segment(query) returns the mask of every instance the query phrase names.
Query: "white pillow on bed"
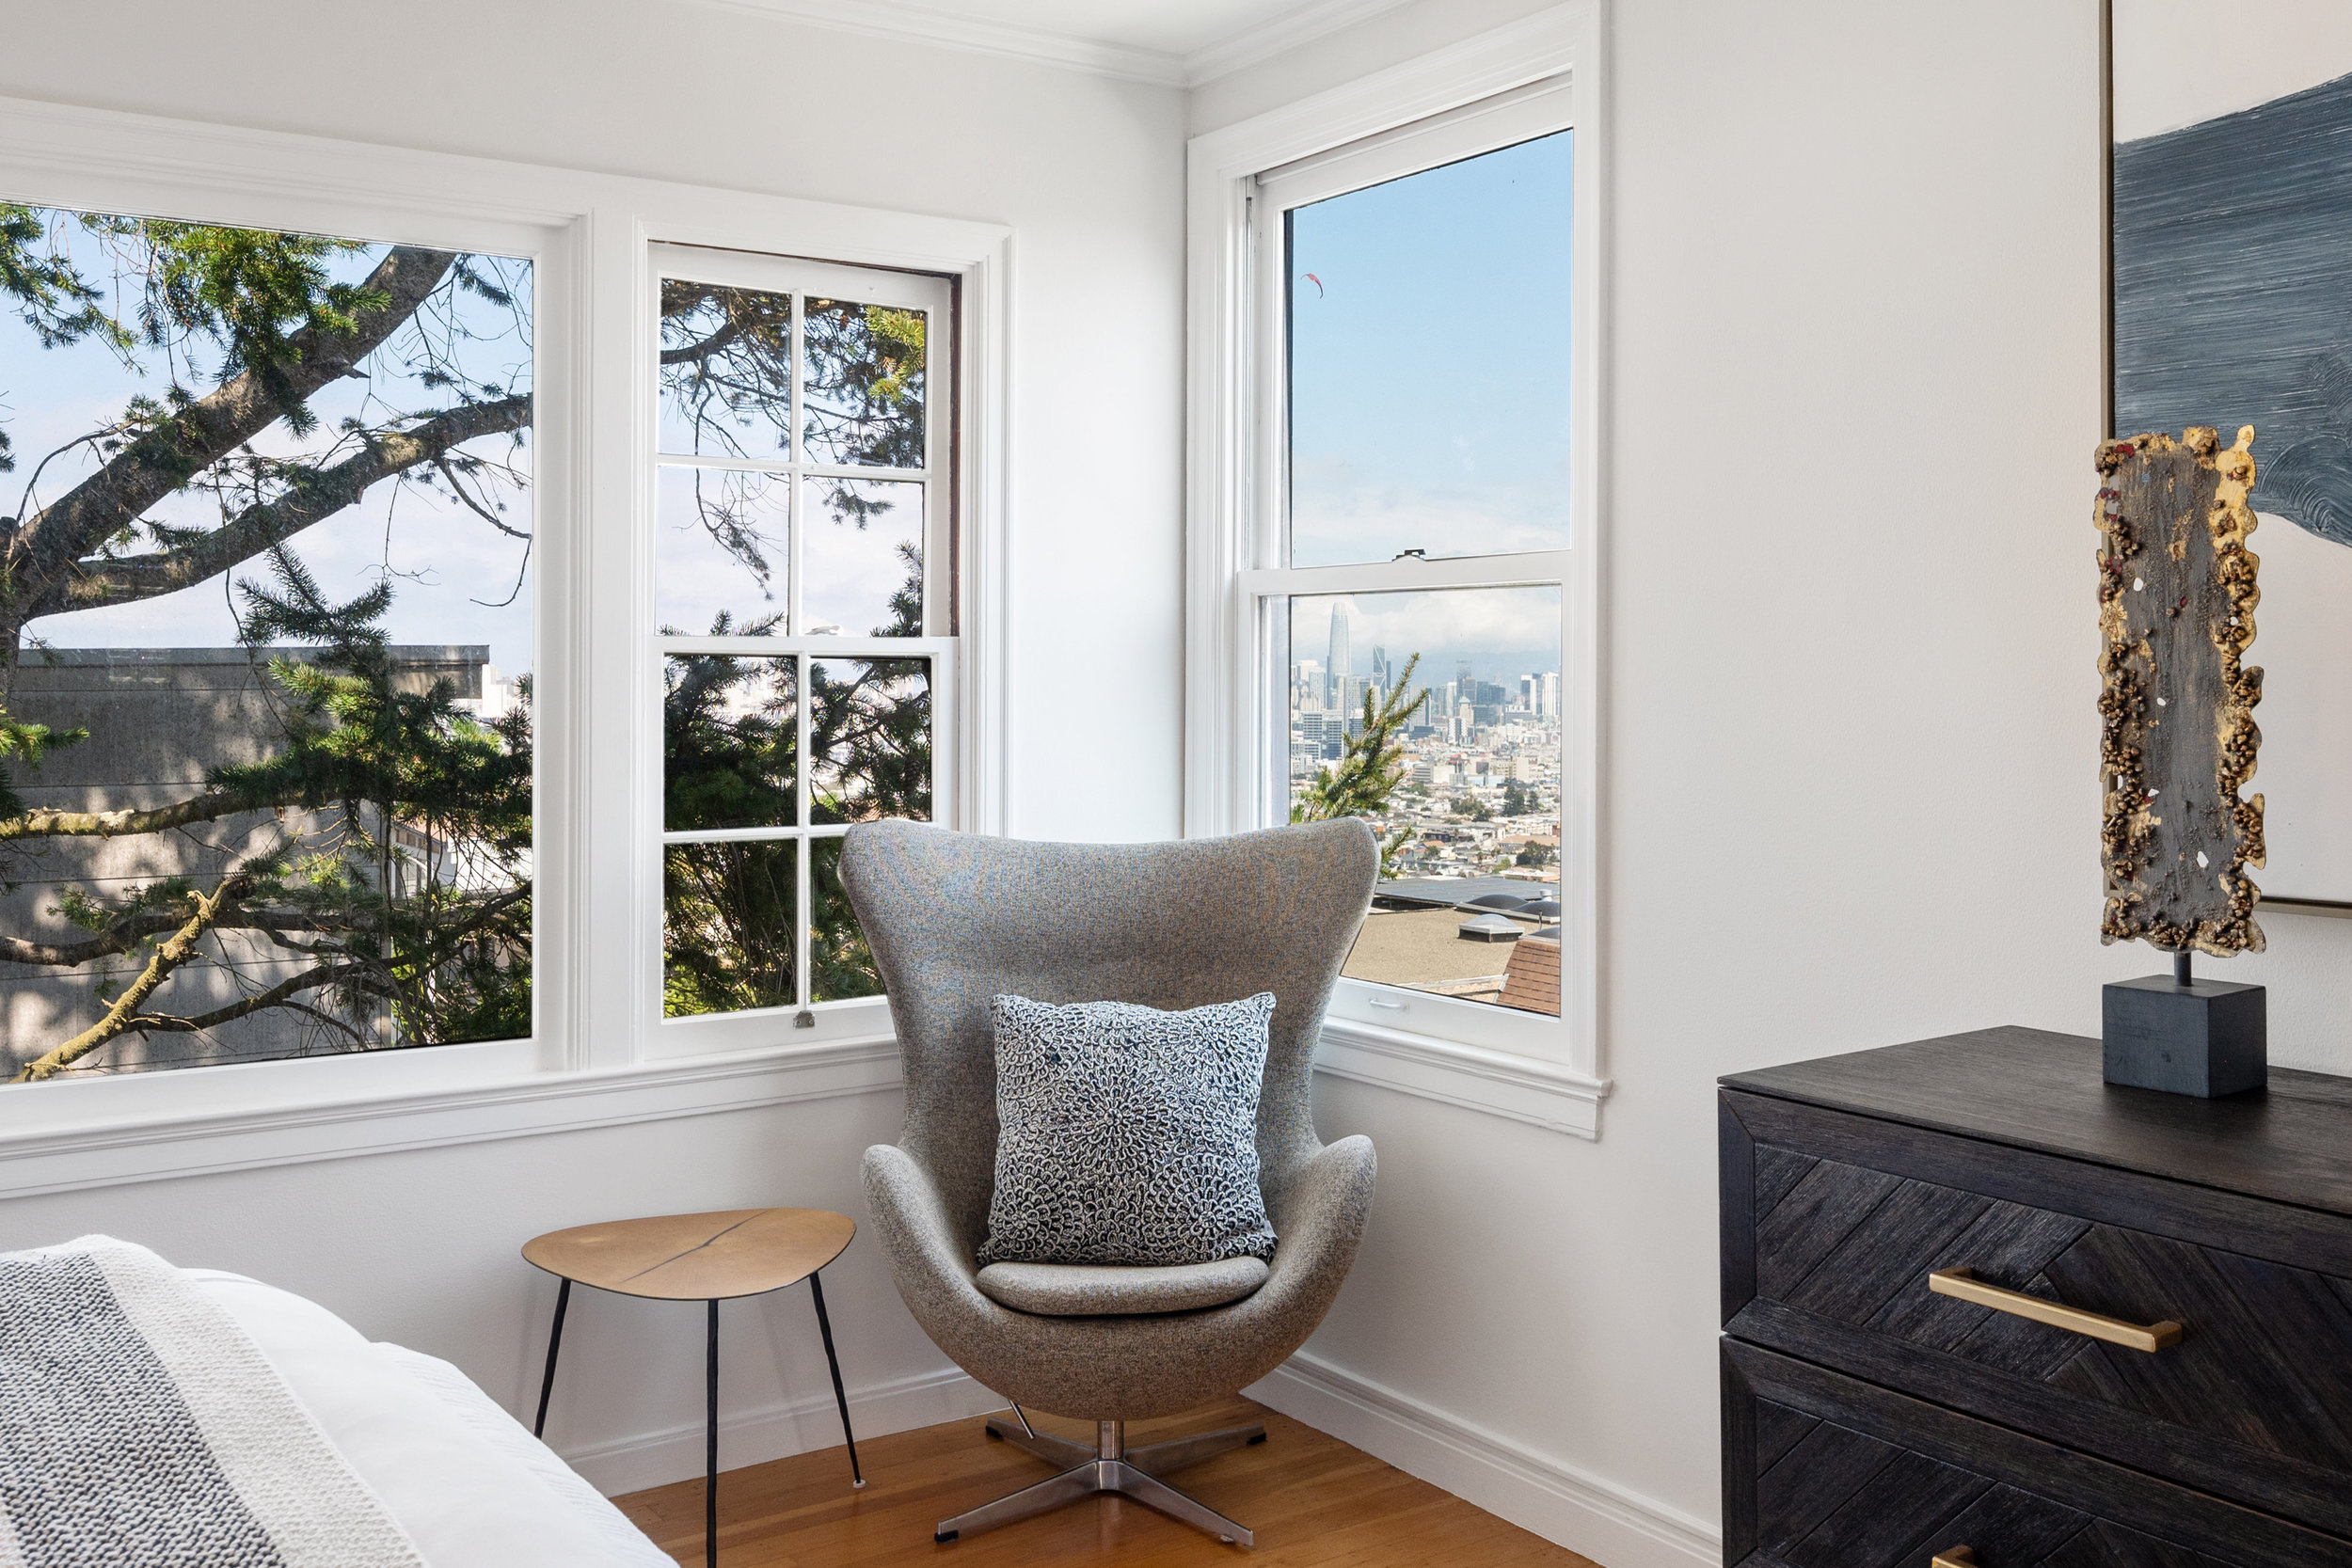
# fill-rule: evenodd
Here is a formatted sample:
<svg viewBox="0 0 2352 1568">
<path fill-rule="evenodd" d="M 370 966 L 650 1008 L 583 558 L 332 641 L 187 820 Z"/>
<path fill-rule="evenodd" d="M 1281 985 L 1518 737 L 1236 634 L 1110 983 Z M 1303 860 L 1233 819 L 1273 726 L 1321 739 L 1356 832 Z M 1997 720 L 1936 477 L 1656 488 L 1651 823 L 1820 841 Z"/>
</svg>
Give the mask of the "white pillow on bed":
<svg viewBox="0 0 2352 1568">
<path fill-rule="evenodd" d="M 404 1528 L 432 1568 L 675 1568 L 673 1560 L 453 1366 L 395 1345 L 373 1343 L 318 1303 L 233 1274 L 188 1269 L 184 1272 L 244 1327 L 347 1460 Z"/>
</svg>

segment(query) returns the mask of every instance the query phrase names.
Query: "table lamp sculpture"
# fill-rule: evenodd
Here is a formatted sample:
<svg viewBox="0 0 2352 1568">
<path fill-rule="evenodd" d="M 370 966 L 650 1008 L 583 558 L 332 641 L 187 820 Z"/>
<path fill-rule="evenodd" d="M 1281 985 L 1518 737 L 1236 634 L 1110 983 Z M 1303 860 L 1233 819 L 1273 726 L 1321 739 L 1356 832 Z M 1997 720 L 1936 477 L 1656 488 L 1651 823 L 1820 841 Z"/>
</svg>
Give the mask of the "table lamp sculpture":
<svg viewBox="0 0 2352 1568">
<path fill-rule="evenodd" d="M 2263 798 L 2240 799 L 2240 788 L 2254 773 L 2260 736 L 2250 712 L 2260 697 L 2262 671 L 2239 663 L 2255 634 L 2258 559 L 2246 546 L 2257 520 L 2247 500 L 2256 476 L 2250 425 L 2225 450 L 2213 428 L 2190 427 L 2178 442 L 2159 434 L 2106 441 L 2098 448 L 2101 619 L 2104 943 L 2138 938 L 2174 955 L 2174 974 L 2106 985 L 2102 1006 L 2106 1082 L 2212 1098 L 2263 1086 L 2267 1081 L 2264 988 L 2193 978 L 2191 952 L 2225 958 L 2265 945 L 2251 913 L 2260 895 L 2245 868 L 2265 864 Z"/>
</svg>

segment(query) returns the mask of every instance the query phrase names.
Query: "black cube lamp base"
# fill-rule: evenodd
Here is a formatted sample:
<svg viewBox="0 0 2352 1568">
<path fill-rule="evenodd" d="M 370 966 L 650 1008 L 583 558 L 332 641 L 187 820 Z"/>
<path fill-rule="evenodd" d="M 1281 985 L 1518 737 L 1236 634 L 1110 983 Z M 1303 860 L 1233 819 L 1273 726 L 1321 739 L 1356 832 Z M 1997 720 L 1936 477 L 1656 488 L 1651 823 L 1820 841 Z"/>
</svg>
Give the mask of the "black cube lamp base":
<svg viewBox="0 0 2352 1568">
<path fill-rule="evenodd" d="M 2176 974 L 2153 976 L 2105 985 L 2103 998 L 2104 1079 L 2108 1084 L 2204 1098 L 2218 1098 L 2267 1086 L 2265 991 L 2264 987 L 2191 978 L 2185 952 L 2176 955 Z"/>
</svg>

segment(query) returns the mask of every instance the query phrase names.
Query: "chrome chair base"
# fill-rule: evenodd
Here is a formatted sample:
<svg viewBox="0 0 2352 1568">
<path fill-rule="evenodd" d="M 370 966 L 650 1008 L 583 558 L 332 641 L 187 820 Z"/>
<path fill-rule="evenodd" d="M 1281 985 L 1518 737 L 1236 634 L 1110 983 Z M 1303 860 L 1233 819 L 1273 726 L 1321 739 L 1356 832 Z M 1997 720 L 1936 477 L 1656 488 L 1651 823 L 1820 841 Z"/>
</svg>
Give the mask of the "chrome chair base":
<svg viewBox="0 0 2352 1568">
<path fill-rule="evenodd" d="M 1266 1440 L 1264 1427 L 1255 1424 L 1127 1449 L 1123 1421 L 1100 1421 L 1095 1448 L 1033 1431 L 1024 1416 L 1018 1427 L 995 1418 L 987 1422 L 987 1433 L 1062 1468 L 1059 1474 L 938 1524 L 933 1539 L 941 1544 L 1042 1513 L 1096 1494 L 1113 1493 L 1132 1498 L 1230 1544 L 1254 1546 L 1253 1533 L 1167 1484 L 1157 1477 L 1228 1450 Z"/>
</svg>

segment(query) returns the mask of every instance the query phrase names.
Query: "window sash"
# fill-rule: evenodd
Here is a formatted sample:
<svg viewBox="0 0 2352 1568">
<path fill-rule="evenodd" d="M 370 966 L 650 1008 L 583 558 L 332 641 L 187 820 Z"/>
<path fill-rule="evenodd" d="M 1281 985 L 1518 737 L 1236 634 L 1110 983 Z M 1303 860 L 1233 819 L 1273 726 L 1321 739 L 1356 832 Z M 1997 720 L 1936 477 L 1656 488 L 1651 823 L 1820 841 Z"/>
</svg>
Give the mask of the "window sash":
<svg viewBox="0 0 2352 1568">
<path fill-rule="evenodd" d="M 923 485 L 924 628 L 928 636 L 952 635 L 955 623 L 953 428 L 958 416 L 954 291 L 948 280 L 935 276 L 672 245 L 651 246 L 648 318 L 658 338 L 661 283 L 674 278 L 791 295 L 794 371 L 789 411 L 789 455 L 757 458 L 673 452 L 661 446 L 659 389 L 647 399 L 654 484 L 664 468 L 706 468 L 771 475 L 787 480 L 790 540 L 787 568 L 787 626 L 797 635 L 803 625 L 805 479 L 908 483 Z M 917 468 L 811 462 L 804 457 L 805 306 L 812 296 L 921 311 L 926 314 L 924 467 Z"/>
<path fill-rule="evenodd" d="M 668 277 L 791 295 L 794 363 L 787 455 L 760 458 L 704 456 L 663 450 L 658 385 L 647 399 L 644 426 L 650 484 L 666 469 L 698 467 L 776 475 L 788 483 L 789 534 L 786 592 L 787 635 L 765 637 L 661 636 L 648 607 L 639 617 L 648 653 L 649 730 L 660 752 L 664 660 L 675 655 L 710 654 L 795 660 L 796 825 L 670 832 L 661 827 L 663 786 L 656 755 L 644 856 L 651 911 L 644 1053 L 650 1057 L 698 1054 L 773 1042 L 780 1019 L 788 1019 L 793 1044 L 868 1037 L 889 1029 L 886 997 L 812 1001 L 810 965 L 813 845 L 846 834 L 849 824 L 811 825 L 809 664 L 816 659 L 918 659 L 928 664 L 931 710 L 932 821 L 955 827 L 963 821 L 957 786 L 965 770 L 958 746 L 959 641 L 954 635 L 954 423 L 960 416 L 953 287 L 942 277 L 765 255 L 658 245 L 652 247 L 646 314 L 648 341 L 658 341 L 661 284 Z M 788 841 L 803 846 L 795 858 L 795 1002 L 789 1006 L 675 1018 L 663 1016 L 662 853 L 670 844 Z M 832 298 L 926 312 L 924 467 L 917 469 L 812 462 L 805 460 L 805 310 L 810 298 Z M 806 479 L 919 483 L 923 490 L 924 637 L 899 638 L 805 634 Z M 647 527 L 647 592 L 652 586 L 652 528 Z"/>
<path fill-rule="evenodd" d="M 1253 784 L 1242 799 L 1249 828 L 1286 821 L 1290 791 L 1287 601 L 1294 596 L 1533 586 L 1560 588 L 1563 708 L 1591 689 L 1593 492 L 1580 478 L 1567 549 L 1300 567 L 1287 565 L 1289 483 L 1288 214 L 1296 208 L 1576 127 L 1571 83 L 1554 77 L 1273 167 L 1244 181 L 1248 299 L 1245 320 L 1250 464 L 1243 496 L 1239 566 L 1231 582 L 1237 637 L 1229 691 L 1237 749 Z M 1589 1060 L 1590 963 L 1591 838 L 1576 819 L 1589 816 L 1592 736 L 1588 698 L 1585 712 L 1562 721 L 1560 893 L 1564 905 L 1562 1010 L 1558 1018 L 1342 976 L 1328 1009 L 1334 1019 L 1528 1056 Z M 1581 404 L 1596 383 L 1583 360 L 1594 352 L 1588 293 L 1580 288 L 1573 325 L 1575 394 Z M 1577 156 L 1578 188 L 1570 266 L 1580 271 L 1590 264 L 1593 205 L 1584 194 L 1589 149 Z M 1580 470 L 1593 462 L 1595 421 L 1578 417 L 1573 457 Z"/>
<path fill-rule="evenodd" d="M 796 728 L 795 824 L 721 829 L 659 830 L 656 835 L 660 845 L 762 841 L 793 838 L 840 836 L 851 824 L 817 824 L 811 820 L 813 767 L 810 752 L 809 665 L 827 659 L 867 661 L 888 659 L 925 664 L 931 700 L 932 822 L 954 820 L 954 768 L 940 766 L 947 705 L 941 700 L 943 688 L 953 679 L 954 641 L 949 639 L 778 639 L 707 638 L 660 640 L 656 657 L 661 661 L 679 656 L 707 655 L 795 660 L 794 718 Z M 661 670 L 658 664 L 655 689 L 661 689 Z M 662 716 L 655 714 L 656 735 Z"/>
</svg>

